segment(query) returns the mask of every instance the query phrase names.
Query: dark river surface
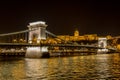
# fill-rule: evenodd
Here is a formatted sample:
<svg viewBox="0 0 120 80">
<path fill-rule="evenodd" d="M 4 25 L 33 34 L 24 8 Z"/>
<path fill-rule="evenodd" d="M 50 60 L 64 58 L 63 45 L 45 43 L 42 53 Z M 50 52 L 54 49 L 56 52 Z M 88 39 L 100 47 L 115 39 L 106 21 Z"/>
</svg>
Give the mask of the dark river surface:
<svg viewBox="0 0 120 80">
<path fill-rule="evenodd" d="M 17 58 L 0 58 L 0 80 L 120 80 L 120 54 L 118 53 L 115 53 L 111 54 L 103 54 L 89 55 L 81 56 L 65 57 L 61 57 L 42 59 L 37 59 L 21 58 L 15 57 Z"/>
</svg>

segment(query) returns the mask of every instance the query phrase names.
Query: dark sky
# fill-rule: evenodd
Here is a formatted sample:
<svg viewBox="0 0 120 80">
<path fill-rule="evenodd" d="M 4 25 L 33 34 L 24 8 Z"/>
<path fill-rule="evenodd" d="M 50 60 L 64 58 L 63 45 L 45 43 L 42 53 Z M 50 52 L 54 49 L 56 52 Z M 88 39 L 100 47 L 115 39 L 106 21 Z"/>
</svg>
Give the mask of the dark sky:
<svg viewBox="0 0 120 80">
<path fill-rule="evenodd" d="M 56 1 L 58 0 L 54 1 L 50 0 L 49 1 L 39 0 L 12 0 L 5 0 L 4 1 L 0 1 L 0 33 L 5 33 L 9 32 L 18 31 L 22 30 L 27 29 L 27 25 L 31 22 L 38 21 L 45 21 L 47 24 L 48 25 L 47 30 L 48 30 L 58 35 L 62 34 L 69 35 L 67 34 L 73 35 L 74 30 L 77 29 L 80 31 L 80 35 L 87 34 L 97 34 L 102 36 L 111 34 L 109 35 L 115 36 L 120 35 L 120 3 L 118 2 L 95 0 L 82 0 L 78 2 L 74 0 L 72 1 Z"/>
</svg>

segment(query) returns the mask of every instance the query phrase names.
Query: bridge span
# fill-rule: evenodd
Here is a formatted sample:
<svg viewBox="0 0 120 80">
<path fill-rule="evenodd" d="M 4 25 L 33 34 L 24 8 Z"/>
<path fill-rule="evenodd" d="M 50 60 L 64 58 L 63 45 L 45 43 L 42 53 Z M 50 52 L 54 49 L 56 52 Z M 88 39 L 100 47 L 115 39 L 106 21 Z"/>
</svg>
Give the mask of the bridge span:
<svg viewBox="0 0 120 80">
<path fill-rule="evenodd" d="M 80 52 L 79 48 L 80 49 L 82 48 L 95 49 L 106 49 L 114 51 L 116 51 L 116 49 L 112 48 L 106 48 L 106 44 L 101 44 L 104 46 L 86 45 L 81 45 L 77 43 L 78 44 L 73 44 L 75 43 L 71 41 L 67 41 L 69 42 L 62 44 L 64 43 L 58 44 L 41 44 L 41 40 L 45 40 L 47 39 L 47 35 L 45 34 L 47 34 L 55 38 L 57 38 L 57 36 L 56 35 L 52 33 L 47 30 L 46 29 L 47 26 L 45 22 L 40 21 L 38 22 L 30 23 L 27 27 L 29 28 L 26 30 L 15 32 L 3 34 L 0 34 L 0 39 L 1 37 L 0 44 L 0 48 L 4 48 L 7 47 L 7 49 L 10 48 L 8 49 L 15 48 L 23 48 L 26 50 L 23 52 L 27 52 L 25 53 L 29 55 L 26 57 L 30 57 L 28 56 L 33 57 L 31 56 L 36 57 L 41 57 L 39 56 L 43 55 L 44 51 L 45 53 L 50 51 L 48 49 L 48 48 L 53 47 L 60 47 L 58 48 L 62 49 L 60 48 L 65 49 L 70 52 L 71 52 L 70 49 L 68 50 L 66 49 L 70 48 L 76 48 L 79 50 L 76 50 L 76 52 Z M 9 51 L 5 53 L 11 53 L 10 52 L 9 50 L 8 50 Z M 59 38 L 61 40 L 64 42 L 64 40 Z M 100 41 L 100 43 L 103 43 L 103 41 Z M 19 51 L 17 53 L 17 49 L 16 52 L 17 54 Z M 5 52 L 1 52 L 4 53 L 6 52 L 4 51 Z"/>
</svg>

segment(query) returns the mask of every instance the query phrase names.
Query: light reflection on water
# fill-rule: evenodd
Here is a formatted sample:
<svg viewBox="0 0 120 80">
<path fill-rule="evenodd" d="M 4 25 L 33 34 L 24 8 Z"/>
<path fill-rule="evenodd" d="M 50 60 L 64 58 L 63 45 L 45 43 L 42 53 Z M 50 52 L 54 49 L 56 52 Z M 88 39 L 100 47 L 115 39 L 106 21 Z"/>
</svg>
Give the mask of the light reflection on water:
<svg viewBox="0 0 120 80">
<path fill-rule="evenodd" d="M 115 53 L 113 54 L 103 54 L 91 55 L 83 56 L 65 57 L 50 58 L 46 59 L 38 59 L 18 58 L 8 58 L 3 60 L 2 58 L 0 61 L 0 80 L 82 80 L 91 79 L 93 80 L 98 79 L 96 80 L 100 79 L 104 80 L 105 79 L 115 79 L 119 80 L 120 78 L 120 54 Z"/>
</svg>

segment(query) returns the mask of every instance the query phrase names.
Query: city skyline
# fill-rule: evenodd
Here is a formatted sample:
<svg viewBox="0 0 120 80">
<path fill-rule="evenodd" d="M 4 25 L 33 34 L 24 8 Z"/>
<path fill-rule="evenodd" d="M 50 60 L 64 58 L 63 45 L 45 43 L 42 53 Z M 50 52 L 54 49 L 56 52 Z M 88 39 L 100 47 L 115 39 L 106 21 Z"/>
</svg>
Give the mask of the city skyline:
<svg viewBox="0 0 120 80">
<path fill-rule="evenodd" d="M 65 1 L 61 1 L 55 2 L 51 1 L 35 1 L 31 0 L 27 1 L 27 0 L 25 1 L 5 1 L 0 3 L 1 14 L 0 17 L 1 17 L 0 22 L 1 26 L 0 33 L 4 33 L 17 31 L 27 29 L 27 25 L 31 22 L 40 21 L 45 21 L 48 26 L 47 29 L 48 30 L 53 33 L 59 35 L 73 35 L 73 33 L 75 29 L 78 29 L 80 33 L 80 35 L 89 34 L 97 34 L 101 36 L 111 35 L 114 36 L 120 35 L 119 32 L 120 22 L 119 24 L 120 18 L 120 13 L 119 9 L 120 9 L 119 3 L 110 1 L 109 2 L 101 1 L 84 1 L 76 2 L 68 1 L 70 2 Z M 7 29 L 8 28 L 10 29 Z"/>
</svg>

